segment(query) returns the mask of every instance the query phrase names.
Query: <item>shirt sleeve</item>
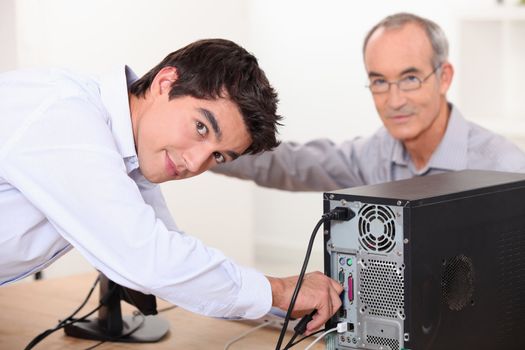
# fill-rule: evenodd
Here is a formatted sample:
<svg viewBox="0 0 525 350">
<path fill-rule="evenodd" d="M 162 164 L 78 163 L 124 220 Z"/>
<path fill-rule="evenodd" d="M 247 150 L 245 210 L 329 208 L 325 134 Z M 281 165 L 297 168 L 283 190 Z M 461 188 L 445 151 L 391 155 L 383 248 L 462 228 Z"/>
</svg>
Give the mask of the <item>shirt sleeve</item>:
<svg viewBox="0 0 525 350">
<path fill-rule="evenodd" d="M 153 294 L 189 310 L 209 316 L 232 318 L 257 318 L 269 311 L 272 303 L 270 284 L 264 275 L 252 269 L 239 266 L 215 249 L 206 246 L 197 239 L 174 230 L 174 223 L 165 224 L 152 207 L 145 202 L 137 185 L 128 175 L 122 158 L 118 152 L 102 111 L 89 101 L 73 96 L 40 106 L 4 148 L 2 167 L 5 178 L 42 212 L 59 234 L 72 244 L 93 266 L 115 282 L 139 291 Z M 151 191 L 160 191 L 157 186 Z"/>
<path fill-rule="evenodd" d="M 337 144 L 328 139 L 318 139 L 302 144 L 291 142 L 283 142 L 273 151 L 255 155 L 244 155 L 232 162 L 212 168 L 214 172 L 226 175 L 255 181 L 258 185 L 292 191 L 326 191 L 362 185 L 364 182 L 358 162 L 359 146 L 358 138 Z"/>
</svg>

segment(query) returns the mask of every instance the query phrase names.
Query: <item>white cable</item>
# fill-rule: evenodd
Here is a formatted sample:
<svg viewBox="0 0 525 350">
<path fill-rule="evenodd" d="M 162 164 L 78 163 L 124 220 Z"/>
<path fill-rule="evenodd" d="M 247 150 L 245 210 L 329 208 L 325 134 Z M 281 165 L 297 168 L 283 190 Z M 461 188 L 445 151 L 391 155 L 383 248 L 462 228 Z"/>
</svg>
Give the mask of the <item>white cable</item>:
<svg viewBox="0 0 525 350">
<path fill-rule="evenodd" d="M 251 333 L 257 330 L 267 326 L 272 325 L 276 322 L 274 321 L 265 321 L 265 322 L 242 333 L 226 343 L 224 347 L 224 350 L 228 350 L 231 345 L 245 337 Z"/>
<path fill-rule="evenodd" d="M 316 338 L 313 342 L 309 344 L 310 345 L 303 350 L 308 350 L 312 348 L 314 345 L 328 334 L 334 332 L 338 330 L 337 326 L 336 328 L 333 328 L 326 331 Z"/>
</svg>

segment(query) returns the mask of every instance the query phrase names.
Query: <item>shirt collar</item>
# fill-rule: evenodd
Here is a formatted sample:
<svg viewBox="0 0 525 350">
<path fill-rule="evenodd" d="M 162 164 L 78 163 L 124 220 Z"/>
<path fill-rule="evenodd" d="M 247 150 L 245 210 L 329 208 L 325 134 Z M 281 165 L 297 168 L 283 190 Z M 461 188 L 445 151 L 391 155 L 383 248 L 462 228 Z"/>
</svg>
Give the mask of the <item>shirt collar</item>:
<svg viewBox="0 0 525 350">
<path fill-rule="evenodd" d="M 138 166 L 138 162 L 132 128 L 131 115 L 129 105 L 128 86 L 139 78 L 128 66 L 119 66 L 100 78 L 100 88 L 101 98 L 110 116 L 112 133 L 120 153 L 125 161 L 129 173 Z"/>
<path fill-rule="evenodd" d="M 450 104 L 451 112 L 448 122 L 446 131 L 442 140 L 433 154 L 428 164 L 428 167 L 438 169 L 454 171 L 464 169 L 466 168 L 467 164 L 468 141 L 469 127 L 468 123 L 463 117 L 459 111 L 454 105 Z"/>
<path fill-rule="evenodd" d="M 394 145 L 392 153 L 392 162 L 395 164 L 403 166 L 408 166 L 408 165 L 410 161 L 408 154 L 403 144 L 399 140 L 392 138 L 394 142 Z"/>
<path fill-rule="evenodd" d="M 415 168 L 403 144 L 398 140 L 394 140 L 394 145 L 392 153 L 392 162 L 397 165 L 408 166 L 414 174 L 422 175 L 431 169 L 451 170 L 451 171 L 464 169 L 467 164 L 468 140 L 469 127 L 468 123 L 463 117 L 457 108 L 452 104 L 450 104 L 451 111 L 444 136 L 442 140 L 431 157 L 426 167 L 418 171 Z"/>
</svg>

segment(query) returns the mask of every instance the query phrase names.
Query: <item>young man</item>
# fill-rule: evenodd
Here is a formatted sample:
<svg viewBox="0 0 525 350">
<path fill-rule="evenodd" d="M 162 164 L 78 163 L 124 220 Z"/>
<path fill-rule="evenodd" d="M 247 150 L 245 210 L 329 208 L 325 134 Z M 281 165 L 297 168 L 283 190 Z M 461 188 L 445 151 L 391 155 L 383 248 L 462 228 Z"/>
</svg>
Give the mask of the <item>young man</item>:
<svg viewBox="0 0 525 350">
<path fill-rule="evenodd" d="M 525 154 L 514 145 L 500 136 L 464 119 L 457 107 L 448 102 L 446 95 L 452 81 L 454 70 L 448 59 L 448 44 L 442 29 L 432 21 L 408 13 L 399 13 L 385 18 L 370 30 L 364 41 L 363 50 L 364 60 L 369 79 L 369 86 L 376 108 L 384 126 L 370 137 L 354 139 L 338 144 L 326 139 L 314 140 L 305 144 L 289 142 L 283 143 L 274 151 L 257 156 L 249 156 L 227 165 L 216 168 L 217 172 L 246 179 L 252 179 L 259 185 L 289 190 L 323 191 L 384 182 L 437 173 L 465 169 L 480 169 L 519 172 L 525 171 Z"/>
<path fill-rule="evenodd" d="M 246 153 L 257 153 L 277 146 L 275 135 L 280 118 L 276 113 L 277 97 L 254 57 L 233 42 L 218 39 L 199 41 L 172 53 L 139 80 L 127 66 L 100 81 L 61 70 L 30 70 L 0 74 L 0 223 L 0 285 L 21 279 L 42 269 L 74 247 L 97 269 L 115 282 L 139 291 L 153 294 L 190 310 L 207 315 L 230 318 L 259 318 L 273 306 L 287 309 L 297 278 L 271 278 L 251 269 L 239 266 L 215 250 L 179 230 L 171 218 L 157 184 L 165 181 L 182 179 L 197 175 L 218 164 L 229 162 Z M 310 331 L 321 326 L 339 307 L 341 288 L 338 283 L 318 272 L 307 275 L 295 308 L 297 317 L 317 308 L 318 313 L 308 327 Z"/>
</svg>

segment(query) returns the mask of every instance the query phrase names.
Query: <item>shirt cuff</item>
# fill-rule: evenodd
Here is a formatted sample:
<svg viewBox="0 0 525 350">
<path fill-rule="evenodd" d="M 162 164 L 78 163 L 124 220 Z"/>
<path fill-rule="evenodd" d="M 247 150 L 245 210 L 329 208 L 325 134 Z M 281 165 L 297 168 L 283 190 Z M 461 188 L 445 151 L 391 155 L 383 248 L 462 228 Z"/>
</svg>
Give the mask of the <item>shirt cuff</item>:
<svg viewBox="0 0 525 350">
<path fill-rule="evenodd" d="M 254 319 L 261 318 L 270 311 L 272 304 L 272 294 L 270 282 L 268 280 L 263 274 L 253 269 L 243 267 L 241 269 L 242 285 L 238 295 L 237 301 L 234 306 L 231 314 L 235 315 L 235 314 L 247 319 Z"/>
</svg>

